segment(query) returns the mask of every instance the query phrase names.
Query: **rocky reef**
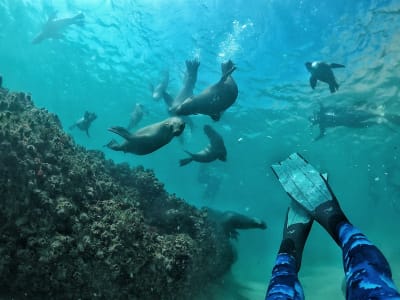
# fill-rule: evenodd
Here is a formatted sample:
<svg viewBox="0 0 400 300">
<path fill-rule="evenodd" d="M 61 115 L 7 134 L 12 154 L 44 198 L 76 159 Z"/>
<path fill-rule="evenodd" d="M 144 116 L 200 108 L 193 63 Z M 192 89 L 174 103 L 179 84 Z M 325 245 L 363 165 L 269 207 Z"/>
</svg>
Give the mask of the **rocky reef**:
<svg viewBox="0 0 400 300">
<path fill-rule="evenodd" d="M 64 132 L 56 115 L 35 107 L 30 96 L 23 93 L 12 93 L 0 87 L 0 298 L 31 299 L 193 299 L 207 290 L 207 286 L 227 272 L 234 260 L 234 252 L 228 239 L 217 226 L 208 219 L 205 211 L 199 210 L 165 191 L 162 183 L 157 180 L 152 172 L 141 167 L 132 168 L 126 164 L 116 164 L 105 158 L 102 152 L 86 150 L 78 145 Z"/>
</svg>

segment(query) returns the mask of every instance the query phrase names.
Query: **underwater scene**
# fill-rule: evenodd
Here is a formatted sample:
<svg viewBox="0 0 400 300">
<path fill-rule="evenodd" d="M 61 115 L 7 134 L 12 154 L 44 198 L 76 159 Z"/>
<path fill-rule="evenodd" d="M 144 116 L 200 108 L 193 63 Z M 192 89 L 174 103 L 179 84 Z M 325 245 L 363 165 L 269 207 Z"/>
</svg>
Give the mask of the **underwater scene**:
<svg viewBox="0 0 400 300">
<path fill-rule="evenodd" d="M 400 33 L 400 0 L 335 1 L 285 0 L 0 0 L 0 299 L 233 299 L 303 299 L 302 290 L 306 299 L 386 299 L 368 293 L 397 296 L 396 287 L 400 285 Z M 280 267 L 289 268 L 294 277 L 285 280 L 290 296 L 279 281 Z M 352 236 L 358 241 L 349 247 Z M 283 256 L 290 258 L 280 265 Z"/>
</svg>

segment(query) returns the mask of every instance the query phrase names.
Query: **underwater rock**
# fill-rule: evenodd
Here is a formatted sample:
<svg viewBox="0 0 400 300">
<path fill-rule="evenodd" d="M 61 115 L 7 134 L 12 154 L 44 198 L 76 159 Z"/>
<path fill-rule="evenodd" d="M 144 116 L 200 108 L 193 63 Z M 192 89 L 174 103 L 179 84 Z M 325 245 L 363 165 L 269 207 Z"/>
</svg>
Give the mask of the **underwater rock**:
<svg viewBox="0 0 400 300">
<path fill-rule="evenodd" d="M 23 93 L 11 93 L 5 89 L 0 90 L 0 298 L 29 299 L 191 299 L 228 271 L 235 258 L 234 252 L 228 239 L 212 222 L 208 221 L 206 214 L 165 191 L 163 184 L 156 179 L 153 172 L 140 167 L 132 168 L 126 164 L 117 164 L 105 159 L 104 154 L 98 151 L 88 151 L 74 143 L 70 136 L 63 131 L 59 119 L 53 114 L 35 107 L 30 96 Z"/>
</svg>

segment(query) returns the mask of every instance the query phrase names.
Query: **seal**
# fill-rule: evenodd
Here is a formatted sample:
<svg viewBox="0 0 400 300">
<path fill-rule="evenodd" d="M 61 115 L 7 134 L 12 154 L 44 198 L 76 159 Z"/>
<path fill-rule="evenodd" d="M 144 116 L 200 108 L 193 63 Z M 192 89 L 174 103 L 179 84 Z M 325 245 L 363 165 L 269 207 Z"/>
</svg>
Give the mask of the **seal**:
<svg viewBox="0 0 400 300">
<path fill-rule="evenodd" d="M 142 119 L 144 114 L 143 107 L 143 105 L 139 103 L 137 103 L 133 111 L 130 115 L 130 119 L 127 128 L 128 131 L 132 130 Z"/>
<path fill-rule="evenodd" d="M 196 161 L 202 163 L 206 163 L 211 162 L 218 159 L 222 161 L 226 161 L 227 157 L 227 153 L 222 136 L 217 133 L 210 125 L 204 125 L 204 131 L 210 140 L 210 144 L 204 149 L 199 152 L 194 154 L 190 152 L 184 151 L 191 156 L 190 157 L 180 160 L 180 166 L 186 165 L 193 161 Z"/>
<path fill-rule="evenodd" d="M 0 76 L 0 88 L 2 88 L 3 79 L 1 75 Z"/>
<path fill-rule="evenodd" d="M 320 106 L 319 110 L 314 112 L 313 116 L 308 119 L 312 125 L 318 125 L 320 131 L 319 136 L 314 140 L 318 140 L 324 137 L 327 128 L 330 128 L 342 126 L 352 128 L 364 128 L 372 126 L 380 123 L 380 121 L 375 119 L 380 117 L 379 115 L 373 112 L 362 109 L 358 109 L 355 107 L 337 107 L 333 106 L 325 107 L 320 102 Z"/>
<path fill-rule="evenodd" d="M 243 230 L 244 229 L 254 229 L 256 228 L 264 230 L 267 228 L 267 224 L 263 221 L 257 218 L 248 216 L 231 211 L 226 211 L 222 212 L 207 207 L 207 217 L 221 226 L 222 229 L 226 236 L 230 238 L 237 239 L 238 235 L 237 229 Z"/>
<path fill-rule="evenodd" d="M 175 98 L 171 98 L 173 97 L 164 90 L 163 96 L 165 103 L 169 109 L 170 114 L 175 114 L 171 108 L 175 107 L 182 103 L 184 100 L 193 95 L 193 92 L 197 79 L 198 70 L 200 63 L 198 60 L 194 59 L 194 60 L 185 60 L 186 65 L 186 69 L 185 76 L 183 81 L 183 85 Z"/>
<path fill-rule="evenodd" d="M 98 116 L 94 113 L 93 113 L 86 111 L 84 114 L 84 116 L 78 120 L 71 126 L 68 128 L 71 130 L 77 127 L 81 130 L 86 132 L 87 136 L 90 137 L 89 132 L 90 131 L 88 131 L 92 123 L 97 117 Z"/>
<path fill-rule="evenodd" d="M 44 25 L 41 32 L 32 40 L 32 44 L 37 44 L 43 41 L 43 40 L 51 38 L 55 39 L 63 37 L 63 31 L 69 26 L 74 24 L 79 25 L 84 25 L 84 14 L 79 12 L 76 16 L 71 17 L 56 19 L 57 12 L 52 14 Z"/>
<path fill-rule="evenodd" d="M 318 80 L 327 83 L 329 87 L 331 93 L 335 93 L 339 89 L 339 85 L 336 80 L 336 79 L 332 70 L 334 68 L 344 68 L 345 66 L 341 64 L 334 63 L 328 64 L 324 62 L 316 61 L 314 62 L 306 62 L 305 65 L 307 69 L 311 74 L 309 81 L 312 89 L 315 89 Z"/>
<path fill-rule="evenodd" d="M 160 83 L 155 86 L 154 87 L 151 83 L 150 85 L 150 89 L 152 93 L 152 96 L 153 100 L 159 100 L 164 97 L 163 96 L 167 89 L 169 82 L 169 72 L 167 71 L 165 71 L 163 79 Z"/>
<path fill-rule="evenodd" d="M 155 151 L 169 143 L 173 137 L 181 135 L 185 127 L 184 121 L 178 117 L 171 117 L 160 122 L 149 125 L 138 130 L 132 134 L 125 128 L 118 126 L 109 128 L 108 130 L 117 134 L 124 138 L 125 142 L 119 145 L 114 139 L 105 145 L 112 150 L 132 153 L 138 155 L 145 155 Z"/>
<path fill-rule="evenodd" d="M 200 114 L 209 115 L 214 121 L 218 121 L 220 118 L 222 113 L 232 105 L 236 101 L 238 94 L 238 88 L 234 80 L 231 75 L 236 68 L 230 59 L 228 62 L 221 64 L 222 74 L 221 78 L 217 83 L 207 88 L 199 94 L 188 98 L 181 104 L 172 108 L 177 115 L 185 115 Z"/>
</svg>

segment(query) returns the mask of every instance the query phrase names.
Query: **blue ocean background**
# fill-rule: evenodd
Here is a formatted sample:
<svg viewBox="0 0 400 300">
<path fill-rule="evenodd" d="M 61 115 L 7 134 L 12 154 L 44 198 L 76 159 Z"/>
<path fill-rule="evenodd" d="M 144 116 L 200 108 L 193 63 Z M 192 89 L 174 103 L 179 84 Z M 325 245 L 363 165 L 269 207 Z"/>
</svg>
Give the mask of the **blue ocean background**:
<svg viewBox="0 0 400 300">
<path fill-rule="evenodd" d="M 58 115 L 66 131 L 70 133 L 78 144 L 86 148 L 104 151 L 108 159 L 153 169 L 168 191 L 199 207 L 207 206 L 221 210 L 232 210 L 263 219 L 268 223 L 268 230 L 242 231 L 238 240 L 234 242 L 239 257 L 225 286 L 216 292 L 221 299 L 233 299 L 239 295 L 247 299 L 263 299 L 280 242 L 285 214 L 289 199 L 270 170 L 270 165 L 283 159 L 292 152 L 299 151 L 319 169 L 329 174 L 329 181 L 347 215 L 384 253 L 391 265 L 395 282 L 400 286 L 400 127 L 385 122 L 385 113 L 400 114 L 399 88 L 400 84 L 400 1 L 378 0 L 374 1 L 258 0 L 197 0 L 0 0 L 0 72 L 4 78 L 3 85 L 11 90 L 29 92 L 36 105 Z M 185 130 L 183 144 L 178 138 L 155 153 L 143 156 L 113 152 L 103 146 L 116 136 L 106 129 L 115 125 L 125 126 L 136 103 L 142 103 L 147 111 L 139 127 L 168 118 L 164 103 L 152 100 L 149 84 L 159 82 L 165 69 L 170 71 L 169 91 L 175 95 L 182 83 L 186 58 L 201 61 L 195 94 L 219 79 L 221 62 L 232 59 L 237 66 L 234 76 L 239 88 L 239 95 L 235 104 L 216 122 L 205 116 L 194 116 L 195 130 Z M 342 299 L 343 270 L 340 249 L 316 223 L 305 249 L 300 277 L 307 299 Z M 199 164 L 179 167 L 178 160 L 185 157 L 184 150 L 197 151 L 208 144 L 201 127 L 208 123 L 223 135 L 228 152 L 228 162 L 214 162 L 206 166 L 221 179 L 221 186 L 214 199 L 203 199 L 204 185 L 198 182 Z M 317 141 L 318 127 L 312 127 L 309 118 L 319 106 L 319 102 L 329 105 L 351 106 L 358 103 L 371 107 L 382 116 L 382 122 L 375 126 L 353 129 L 341 127 L 328 129 L 326 137 Z M 70 16 L 82 11 L 86 17 L 84 26 L 70 26 L 62 39 L 46 40 L 34 46 L 31 42 L 53 11 L 58 11 L 58 17 Z M 334 70 L 341 89 L 331 95 L 326 84 L 319 84 L 314 92 L 309 85 L 309 74 L 304 66 L 305 61 L 320 60 L 344 64 L 347 68 Z M 90 128 L 91 138 L 80 131 L 67 129 L 88 110 L 99 115 Z"/>
</svg>

